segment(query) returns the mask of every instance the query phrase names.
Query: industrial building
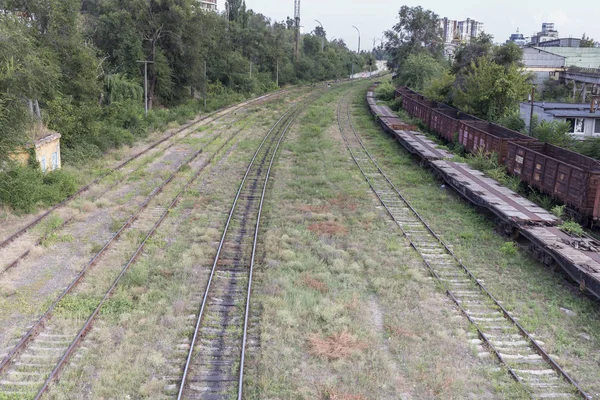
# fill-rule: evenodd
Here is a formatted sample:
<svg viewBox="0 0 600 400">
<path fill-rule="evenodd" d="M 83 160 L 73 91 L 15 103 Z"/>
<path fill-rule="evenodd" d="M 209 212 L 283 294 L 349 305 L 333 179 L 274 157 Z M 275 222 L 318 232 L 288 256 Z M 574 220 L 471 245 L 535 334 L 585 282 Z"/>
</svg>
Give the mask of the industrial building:
<svg viewBox="0 0 600 400">
<path fill-rule="evenodd" d="M 536 46 L 544 42 L 553 40 L 558 39 L 559 35 L 558 31 L 555 28 L 555 24 L 546 22 L 542 24 L 542 30 L 531 37 L 531 45 Z"/>
<path fill-rule="evenodd" d="M 587 137 L 595 137 L 600 136 L 600 112 L 596 106 L 592 107 L 588 104 L 553 103 L 537 102 L 533 102 L 533 114 L 536 115 L 539 121 L 553 121 L 568 122 L 571 126 L 570 134 L 579 139 L 583 139 Z M 524 102 L 520 104 L 520 116 L 525 122 L 529 127 L 532 106 L 532 102 Z"/>
<path fill-rule="evenodd" d="M 574 67 L 588 69 L 592 70 L 600 68 L 600 48 L 559 47 L 525 47 L 523 50 L 523 62 L 525 70 L 534 73 L 534 83 L 541 84 L 550 77 L 556 76 L 557 72 L 565 71 L 570 67 Z M 569 78 L 569 80 L 578 81 L 574 78 Z"/>
</svg>

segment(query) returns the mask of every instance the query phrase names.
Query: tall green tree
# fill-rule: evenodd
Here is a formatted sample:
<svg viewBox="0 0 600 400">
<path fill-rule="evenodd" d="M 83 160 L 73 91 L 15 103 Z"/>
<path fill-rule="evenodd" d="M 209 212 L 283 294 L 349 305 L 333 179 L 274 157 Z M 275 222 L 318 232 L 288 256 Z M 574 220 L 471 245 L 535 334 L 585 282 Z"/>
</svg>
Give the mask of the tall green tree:
<svg viewBox="0 0 600 400">
<path fill-rule="evenodd" d="M 454 105 L 466 112 L 491 121 L 495 121 L 511 113 L 526 96 L 530 88 L 529 78 L 517 65 L 513 64 L 507 67 L 497 64 L 489 57 L 481 57 L 473 61 L 460 86 L 454 86 L 452 95 L 454 101 Z"/>
<path fill-rule="evenodd" d="M 581 42 L 580 43 L 580 47 L 585 48 L 589 48 L 594 47 L 595 43 L 595 39 L 591 38 L 584 33 L 582 36 Z"/>
<path fill-rule="evenodd" d="M 405 5 L 400 8 L 398 15 L 400 21 L 394 25 L 392 29 L 385 32 L 386 42 L 386 51 L 390 54 L 389 67 L 399 69 L 410 54 L 416 54 L 422 52 L 428 52 L 434 57 L 441 58 L 443 50 L 442 29 L 439 23 L 439 16 L 432 11 L 424 9 L 420 6 L 414 7 L 410 7 Z"/>
<path fill-rule="evenodd" d="M 426 53 L 420 53 L 418 54 L 410 54 L 403 64 L 403 68 L 400 70 L 398 79 L 400 83 L 418 91 L 422 91 L 430 82 L 444 74 L 445 69 L 441 62 L 430 55 Z"/>
</svg>

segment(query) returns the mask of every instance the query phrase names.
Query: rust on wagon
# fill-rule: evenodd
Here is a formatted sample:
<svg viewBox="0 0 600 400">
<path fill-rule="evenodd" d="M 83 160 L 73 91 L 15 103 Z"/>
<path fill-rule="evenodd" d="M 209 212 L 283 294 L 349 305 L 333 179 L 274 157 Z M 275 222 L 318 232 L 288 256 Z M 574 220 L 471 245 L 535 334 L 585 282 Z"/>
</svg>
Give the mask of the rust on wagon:
<svg viewBox="0 0 600 400">
<path fill-rule="evenodd" d="M 600 162 L 575 152 L 545 143 L 538 142 L 524 144 L 516 143 L 509 143 L 508 149 L 507 166 L 509 172 L 520 177 L 526 182 L 541 191 L 549 194 L 568 205 L 575 208 L 585 216 L 591 217 L 596 221 L 600 215 Z"/>
<path fill-rule="evenodd" d="M 536 142 L 537 139 L 524 135 L 512 130 L 490 122 L 484 121 L 459 121 L 459 143 L 463 145 L 467 151 L 474 153 L 481 151 L 488 154 L 495 153 L 498 155 L 498 162 L 504 163 L 508 155 L 508 141 L 518 143 L 527 143 Z"/>
<path fill-rule="evenodd" d="M 432 110 L 430 124 L 430 129 L 442 137 L 451 142 L 455 142 L 455 135 L 457 135 L 459 131 L 459 123 L 464 120 L 469 121 L 481 121 L 481 119 L 453 108 L 444 108 L 442 109 L 436 109 Z"/>
</svg>

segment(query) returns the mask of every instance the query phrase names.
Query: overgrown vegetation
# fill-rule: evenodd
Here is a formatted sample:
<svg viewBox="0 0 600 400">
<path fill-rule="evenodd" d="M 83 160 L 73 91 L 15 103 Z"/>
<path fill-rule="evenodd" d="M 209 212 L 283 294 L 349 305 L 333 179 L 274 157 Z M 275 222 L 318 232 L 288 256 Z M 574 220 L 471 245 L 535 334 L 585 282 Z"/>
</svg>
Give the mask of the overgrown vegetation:
<svg viewBox="0 0 600 400">
<path fill-rule="evenodd" d="M 60 170 L 48 173 L 46 176 L 38 169 L 18 166 L 13 168 L 9 171 L 0 174 L 0 203 L 8 205 L 15 210 L 22 212 L 32 212 L 39 206 L 49 206 L 65 198 L 77 191 L 78 183 L 72 175 Z"/>
<path fill-rule="evenodd" d="M 458 47 L 451 65 L 444 55 L 443 34 L 438 15 L 419 6 L 415 7 L 403 6 L 398 13 L 400 21 L 390 30 L 386 32 L 386 48 L 391 56 L 388 66 L 397 70 L 396 82 L 422 92 L 432 99 L 450 104 L 463 111 L 494 122 L 518 110 L 518 102 L 525 98 L 529 89 L 529 76 L 521 69 L 522 50 L 514 43 L 498 46 L 493 45 L 493 37 L 483 33 L 469 42 Z"/>
<path fill-rule="evenodd" d="M 30 127 L 44 124 L 62 135 L 62 157 L 65 165 L 82 164 L 99 157 L 110 148 L 128 145 L 173 121 L 184 122 L 198 113 L 269 91 L 284 85 L 345 77 L 353 70 L 362 71 L 368 57 L 351 52 L 341 40 L 328 41 L 323 29 L 302 36 L 298 61 L 294 56 L 295 29 L 293 20 L 273 22 L 264 15 L 247 9 L 244 0 L 229 1 L 230 13 L 224 14 L 203 11 L 196 0 L 132 0 L 94 0 L 82 2 L 78 0 L 0 0 L 0 59 L 4 61 L 0 67 L 0 164 L 5 172 L 0 177 L 3 182 L 11 164 L 6 164 L 12 152 L 31 144 Z M 143 103 L 144 67 L 140 60 L 148 60 L 149 115 L 145 119 Z M 20 210 L 33 210 L 10 201 L 2 203 Z M 40 203 L 33 198 L 24 201 L 35 204 Z M 28 196 L 31 191 L 21 191 L 21 196 Z"/>
</svg>

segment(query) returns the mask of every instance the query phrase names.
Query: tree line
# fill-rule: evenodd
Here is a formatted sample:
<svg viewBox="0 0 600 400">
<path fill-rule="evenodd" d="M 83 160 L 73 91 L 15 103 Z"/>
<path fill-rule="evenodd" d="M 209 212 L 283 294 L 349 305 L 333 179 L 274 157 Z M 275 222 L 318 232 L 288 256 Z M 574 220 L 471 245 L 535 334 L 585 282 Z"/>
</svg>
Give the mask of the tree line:
<svg viewBox="0 0 600 400">
<path fill-rule="evenodd" d="M 351 52 L 342 41 L 327 41 L 324 33 L 304 35 L 300 60 L 294 61 L 294 31 L 289 21 L 273 22 L 268 17 L 247 9 L 243 0 L 231 0 L 228 16 L 202 10 L 196 0 L 0 0 L 0 59 L 4 61 L 0 71 L 0 103 L 3 126 L 3 139 L 1 157 L 6 157 L 7 151 L 20 141 L 28 118 L 42 118 L 49 126 L 63 135 L 67 151 L 82 141 L 95 144 L 102 150 L 104 145 L 87 139 L 95 136 L 101 142 L 103 134 L 101 120 L 129 120 L 116 125 L 126 129 L 132 118 L 140 116 L 143 94 L 143 66 L 139 61 L 150 61 L 148 72 L 149 99 L 151 108 L 177 107 L 203 96 L 205 88 L 209 97 L 227 94 L 255 95 L 287 84 L 339 78 L 349 75 L 353 65 L 362 70 L 366 59 Z M 134 135 L 136 129 L 128 129 Z"/>
<path fill-rule="evenodd" d="M 266 16 L 246 8 L 244 0 L 229 0 L 229 13 L 225 14 L 202 10 L 197 0 L 0 0 L 0 163 L 4 176 L 0 178 L 0 202 L 6 202 L 7 182 L 18 182 L 14 175 L 24 171 L 11 163 L 11 152 L 30 143 L 32 127 L 40 124 L 61 133 L 64 164 L 77 164 L 99 156 L 110 148 L 130 143 L 172 121 L 185 121 L 203 109 L 211 109 L 269 91 L 285 85 L 341 78 L 350 75 L 354 64 L 357 71 L 364 69 L 367 57 L 350 51 L 342 40 L 329 41 L 321 28 L 303 36 L 298 60 L 294 56 L 294 21 L 273 21 Z M 141 61 L 151 61 L 148 66 L 149 116 L 144 117 L 144 67 Z M 7 179 L 10 172 L 14 179 Z"/>
</svg>

